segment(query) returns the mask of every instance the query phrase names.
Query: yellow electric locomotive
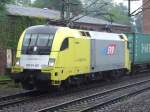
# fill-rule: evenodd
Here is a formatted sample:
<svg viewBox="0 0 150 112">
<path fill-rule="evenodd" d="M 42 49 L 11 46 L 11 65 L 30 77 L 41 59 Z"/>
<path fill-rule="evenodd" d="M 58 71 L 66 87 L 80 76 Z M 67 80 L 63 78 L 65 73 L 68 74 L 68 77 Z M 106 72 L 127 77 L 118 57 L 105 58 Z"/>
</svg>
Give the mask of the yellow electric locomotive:
<svg viewBox="0 0 150 112">
<path fill-rule="evenodd" d="M 130 71 L 130 67 L 131 63 L 129 57 L 129 52 L 127 38 L 126 36 L 122 34 L 108 33 L 102 32 L 86 31 L 68 28 L 69 27 L 60 27 L 48 25 L 36 25 L 38 26 L 33 26 L 26 29 L 21 36 L 19 40 L 18 45 L 16 56 L 16 60 L 14 65 L 11 70 L 12 74 L 12 78 L 17 82 L 20 82 L 25 89 L 42 88 L 53 86 L 59 86 L 63 84 L 70 84 L 79 83 L 83 81 L 99 79 L 100 78 L 107 74 L 114 72 L 114 73 Z"/>
</svg>

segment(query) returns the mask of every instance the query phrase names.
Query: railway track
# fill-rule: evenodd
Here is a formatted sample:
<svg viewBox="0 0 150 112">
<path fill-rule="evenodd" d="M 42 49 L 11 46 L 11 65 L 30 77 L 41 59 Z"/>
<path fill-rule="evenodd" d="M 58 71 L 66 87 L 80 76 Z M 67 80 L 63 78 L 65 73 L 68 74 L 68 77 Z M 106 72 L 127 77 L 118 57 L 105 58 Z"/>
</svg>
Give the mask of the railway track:
<svg viewBox="0 0 150 112">
<path fill-rule="evenodd" d="M 42 94 L 42 93 L 35 90 L 33 91 L 29 91 L 16 94 L 2 97 L 0 97 L 0 109 L 1 109 L 11 106 L 21 103 L 25 102 L 34 98 Z"/>
<path fill-rule="evenodd" d="M 67 101 L 63 103 L 56 105 L 41 109 L 42 110 L 34 111 L 37 112 L 70 112 L 90 112 L 95 110 L 100 109 L 104 107 L 115 103 L 121 100 L 123 100 L 135 95 L 140 94 L 140 93 L 150 89 L 150 79 L 146 80 L 130 84 L 119 87 L 104 91 L 105 92 L 100 92 L 87 96 L 76 99 L 69 101 Z"/>
<path fill-rule="evenodd" d="M 65 99 L 65 95 L 75 93 L 82 92 L 93 88 L 94 91 L 98 91 L 94 89 L 98 89 L 100 87 L 105 86 L 107 87 L 105 88 L 108 88 L 103 90 L 103 91 L 108 89 L 112 89 L 106 86 L 107 85 L 109 86 L 111 84 L 122 83 L 122 81 L 124 82 L 125 80 L 132 79 L 130 78 L 132 77 L 128 78 L 130 77 L 125 77 L 125 79 L 124 78 L 121 80 L 112 82 L 102 83 L 98 84 L 98 83 L 91 85 L 91 84 L 87 86 L 86 84 L 84 88 L 84 86 L 80 88 L 72 88 L 68 90 L 66 90 L 62 92 L 58 91 L 54 91 L 47 94 L 48 93 L 44 94 L 36 91 L 35 92 L 29 91 L 29 94 L 28 92 L 24 92 L 23 94 L 14 95 L 2 97 L 0 97 L 0 110 L 5 111 L 9 110 L 10 111 L 14 109 L 12 108 L 18 108 L 18 109 L 22 107 L 24 107 L 29 108 L 25 106 L 28 104 L 31 104 L 29 105 L 35 104 L 35 103 L 40 101 L 40 100 L 45 98 L 46 99 L 56 98 L 56 101 L 55 100 L 55 99 L 53 101 L 53 102 L 58 102 L 57 101 L 57 97 L 63 97 L 61 98 Z M 148 79 L 150 79 L 150 77 L 148 77 L 146 78 L 147 75 L 145 75 L 145 78 L 141 77 L 141 75 L 133 76 L 132 78 L 136 80 L 135 81 L 133 80 L 134 81 L 129 80 L 129 82 L 128 83 L 140 81 L 140 80 L 145 81 Z M 32 106 L 33 109 L 34 107 L 35 109 L 31 110 L 34 111 L 35 111 L 43 108 L 44 110 L 44 107 L 48 107 L 47 106 L 39 107 L 41 108 L 35 107 Z M 79 96 L 78 98 L 84 97 L 83 96 L 82 94 L 80 97 L 80 94 L 77 96 Z M 58 103 L 57 103 L 54 105 L 62 104 L 62 102 Z M 66 100 L 63 102 L 65 102 L 70 100 Z M 97 92 L 94 92 L 90 94 L 96 93 Z M 121 84 L 122 86 L 126 84 Z M 113 88 L 116 86 L 112 87 Z M 39 103 L 38 105 L 40 106 Z M 49 104 L 52 105 L 54 104 Z M 59 111 L 62 112 L 64 111 Z M 119 87 L 118 85 L 117 87 Z M 86 96 L 85 94 L 84 96 Z M 20 112 L 19 110 L 18 112 Z M 39 108 L 37 109 L 36 108 Z"/>
</svg>

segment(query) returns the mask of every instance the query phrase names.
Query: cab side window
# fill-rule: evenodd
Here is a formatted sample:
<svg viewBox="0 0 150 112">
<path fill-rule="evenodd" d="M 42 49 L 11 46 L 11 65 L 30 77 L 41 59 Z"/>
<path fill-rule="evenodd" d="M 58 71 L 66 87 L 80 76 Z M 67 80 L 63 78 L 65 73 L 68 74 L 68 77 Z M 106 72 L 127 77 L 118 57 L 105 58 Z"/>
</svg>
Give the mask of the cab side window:
<svg viewBox="0 0 150 112">
<path fill-rule="evenodd" d="M 68 48 L 69 44 L 68 40 L 69 42 L 69 39 L 67 38 L 65 38 L 62 43 L 60 50 L 61 51 L 62 51 Z"/>
</svg>

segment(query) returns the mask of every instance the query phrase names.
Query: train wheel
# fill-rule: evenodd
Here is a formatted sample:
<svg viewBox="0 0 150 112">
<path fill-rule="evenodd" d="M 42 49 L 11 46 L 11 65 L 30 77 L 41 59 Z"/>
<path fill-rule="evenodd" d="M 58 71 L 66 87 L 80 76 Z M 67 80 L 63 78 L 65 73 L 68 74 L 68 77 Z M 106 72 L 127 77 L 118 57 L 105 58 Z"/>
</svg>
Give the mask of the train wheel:
<svg viewBox="0 0 150 112">
<path fill-rule="evenodd" d="M 119 79 L 122 75 L 123 74 L 121 70 L 113 70 L 115 71 L 111 71 L 109 75 L 111 76 L 108 78 L 111 78 L 111 80 L 115 80 Z"/>
</svg>

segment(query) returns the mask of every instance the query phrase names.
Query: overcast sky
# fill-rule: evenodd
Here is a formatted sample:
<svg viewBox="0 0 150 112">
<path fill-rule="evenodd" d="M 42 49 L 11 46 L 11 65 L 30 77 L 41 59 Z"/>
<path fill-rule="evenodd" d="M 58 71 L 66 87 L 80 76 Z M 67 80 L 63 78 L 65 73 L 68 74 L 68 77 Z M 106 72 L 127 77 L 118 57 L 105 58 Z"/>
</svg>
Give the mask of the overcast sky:
<svg viewBox="0 0 150 112">
<path fill-rule="evenodd" d="M 140 1 L 132 1 L 131 4 L 131 12 L 135 10 L 141 6 L 142 4 L 142 0 L 138 0 Z M 128 0 L 113 0 L 117 3 L 122 3 L 127 6 L 128 6 Z"/>
</svg>

